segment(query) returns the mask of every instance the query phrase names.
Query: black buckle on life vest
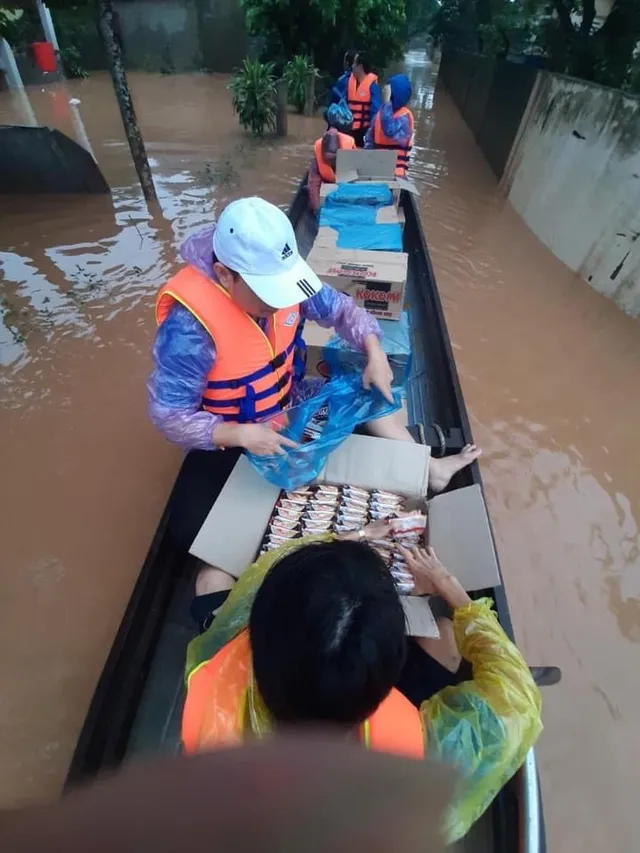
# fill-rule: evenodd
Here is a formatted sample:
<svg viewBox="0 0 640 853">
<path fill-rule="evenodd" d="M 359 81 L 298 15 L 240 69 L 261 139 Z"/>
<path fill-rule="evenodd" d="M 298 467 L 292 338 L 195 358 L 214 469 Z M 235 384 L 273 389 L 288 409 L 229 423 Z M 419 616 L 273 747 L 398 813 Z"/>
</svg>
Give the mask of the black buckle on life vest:
<svg viewBox="0 0 640 853">
<path fill-rule="evenodd" d="M 276 370 L 283 366 L 286 361 L 288 355 L 288 351 L 283 351 L 273 358 L 269 363 L 272 369 Z"/>
</svg>

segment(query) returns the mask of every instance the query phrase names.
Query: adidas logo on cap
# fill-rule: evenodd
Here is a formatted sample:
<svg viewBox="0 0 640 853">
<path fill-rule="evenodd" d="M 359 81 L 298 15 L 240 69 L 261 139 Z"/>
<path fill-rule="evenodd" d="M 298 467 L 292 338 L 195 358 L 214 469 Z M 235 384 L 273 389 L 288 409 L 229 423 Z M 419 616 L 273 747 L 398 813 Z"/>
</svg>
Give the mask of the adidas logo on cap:
<svg viewBox="0 0 640 853">
<path fill-rule="evenodd" d="M 293 251 L 289 245 L 288 243 L 285 243 L 281 254 L 281 258 L 283 261 L 289 258 L 293 255 Z"/>
</svg>

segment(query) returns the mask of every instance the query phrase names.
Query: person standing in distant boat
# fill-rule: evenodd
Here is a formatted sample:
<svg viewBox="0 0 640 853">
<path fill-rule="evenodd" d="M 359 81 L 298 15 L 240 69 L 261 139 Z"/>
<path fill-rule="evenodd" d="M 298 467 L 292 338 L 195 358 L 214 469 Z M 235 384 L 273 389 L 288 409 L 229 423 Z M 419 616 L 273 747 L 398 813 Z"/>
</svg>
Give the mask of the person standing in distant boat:
<svg viewBox="0 0 640 853">
<path fill-rule="evenodd" d="M 377 75 L 372 73 L 370 60 L 365 52 L 359 51 L 354 61 L 353 72 L 349 78 L 347 86 L 347 103 L 353 115 L 353 123 L 351 133 L 358 147 L 363 148 L 365 135 L 381 106 L 381 94 Z"/>
<path fill-rule="evenodd" d="M 331 90 L 331 98 L 330 103 L 339 103 L 347 98 L 347 85 L 352 72 L 354 60 L 357 52 L 353 50 L 347 50 L 344 55 L 343 60 L 343 73 L 336 81 Z"/>
<path fill-rule="evenodd" d="M 397 177 L 406 178 L 412 148 L 414 129 L 414 120 L 412 112 L 407 106 L 412 94 L 412 88 L 408 77 L 404 74 L 392 75 L 384 89 L 382 96 L 383 103 L 365 136 L 364 147 L 370 149 L 393 150 L 397 155 L 395 173 Z"/>
</svg>

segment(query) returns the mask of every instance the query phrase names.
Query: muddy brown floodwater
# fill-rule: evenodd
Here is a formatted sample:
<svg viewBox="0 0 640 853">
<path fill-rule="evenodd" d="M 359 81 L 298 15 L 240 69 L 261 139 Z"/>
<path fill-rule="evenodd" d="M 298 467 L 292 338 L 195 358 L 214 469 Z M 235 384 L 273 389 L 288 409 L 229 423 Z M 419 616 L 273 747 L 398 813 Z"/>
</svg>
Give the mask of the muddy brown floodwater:
<svg viewBox="0 0 640 853">
<path fill-rule="evenodd" d="M 224 77 L 130 75 L 135 102 L 152 161 L 163 213 L 146 207 L 136 185 L 109 80 L 98 73 L 86 81 L 29 92 L 37 119 L 76 136 L 83 129 L 113 190 L 113 200 L 14 199 L 0 211 L 3 324 L 0 328 L 2 473 L 0 648 L 0 804 L 16 804 L 57 793 L 97 678 L 179 464 L 179 453 L 156 435 L 146 421 L 144 380 L 148 371 L 154 289 L 177 267 L 177 249 L 185 234 L 210 222 L 229 199 L 254 192 L 286 206 L 306 165 L 323 122 L 292 117 L 287 141 L 253 143 L 237 130 Z M 531 663 L 560 665 L 563 683 L 545 692 L 545 729 L 538 747 L 549 847 L 554 851 L 635 850 L 640 824 L 636 793 L 640 788 L 640 737 L 636 721 L 640 692 L 640 552 L 638 547 L 640 396 L 640 330 L 635 322 L 573 275 L 540 244 L 501 196 L 491 172 L 446 92 L 434 90 L 434 71 L 421 53 L 410 53 L 405 63 L 414 83 L 417 125 L 414 172 L 421 189 L 420 207 L 476 439 L 485 447 L 482 467 L 517 637 Z M 0 92 L 0 123 L 22 123 L 21 106 Z M 71 96 L 82 100 L 75 113 L 67 102 Z"/>
</svg>

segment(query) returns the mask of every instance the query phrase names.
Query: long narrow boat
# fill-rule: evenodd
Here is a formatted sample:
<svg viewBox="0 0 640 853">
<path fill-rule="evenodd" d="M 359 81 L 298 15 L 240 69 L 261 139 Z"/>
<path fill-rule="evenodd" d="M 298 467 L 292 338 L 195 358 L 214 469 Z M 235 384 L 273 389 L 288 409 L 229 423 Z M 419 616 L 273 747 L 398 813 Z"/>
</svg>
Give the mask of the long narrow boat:
<svg viewBox="0 0 640 853">
<path fill-rule="evenodd" d="M 186 553 L 176 549 L 167 533 L 171 500 L 162 517 L 95 692 L 69 770 L 67 785 L 72 785 L 132 759 L 147 755 L 178 752 L 180 717 L 184 697 L 183 676 L 186 644 L 194 634 L 189 612 L 196 561 Z M 408 407 L 410 422 L 424 425 L 425 440 L 437 453 L 457 453 L 472 437 L 434 274 L 414 199 L 403 191 L 400 203 L 405 215 L 404 248 L 409 257 L 407 293 L 412 336 L 413 368 L 408 387 Z M 498 795 L 492 806 L 456 849 L 467 851 L 499 853 L 542 853 L 545 849 L 544 828 L 535 759 L 532 749 L 523 767 Z M 302 182 L 289 211 L 303 255 L 308 254 L 316 231 L 315 218 L 308 213 L 306 185 Z M 512 630 L 504 586 L 480 592 L 493 598 L 501 624 L 511 636 Z M 476 463 L 455 476 L 450 489 L 482 482 Z"/>
</svg>

